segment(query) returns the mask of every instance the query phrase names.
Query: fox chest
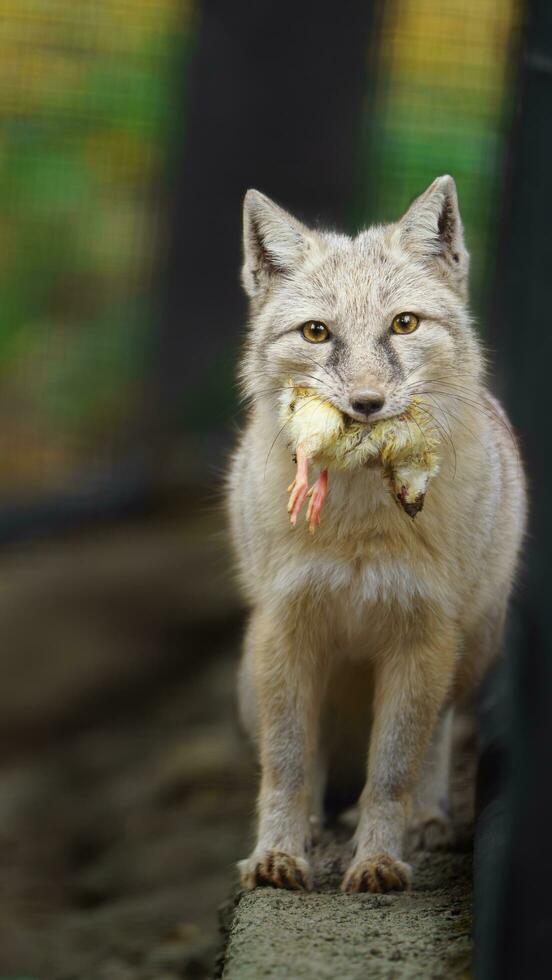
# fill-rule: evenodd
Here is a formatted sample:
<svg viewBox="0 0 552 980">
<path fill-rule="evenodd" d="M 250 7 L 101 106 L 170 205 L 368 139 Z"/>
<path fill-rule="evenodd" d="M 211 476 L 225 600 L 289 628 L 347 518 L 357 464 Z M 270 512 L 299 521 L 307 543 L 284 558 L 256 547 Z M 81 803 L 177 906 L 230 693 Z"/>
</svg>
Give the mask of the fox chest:
<svg viewBox="0 0 552 980">
<path fill-rule="evenodd" d="M 369 558 L 358 558 L 351 561 L 317 557 L 290 567 L 277 584 L 279 610 L 292 609 L 295 623 L 298 615 L 308 635 L 328 640 L 335 653 L 353 661 L 377 658 L 382 653 L 401 644 L 419 628 L 423 629 L 436 610 L 448 617 L 455 616 L 453 596 L 435 570 L 408 556 L 373 555 Z"/>
<path fill-rule="evenodd" d="M 372 548 L 367 553 L 348 558 L 330 553 L 304 554 L 291 557 L 280 567 L 273 585 L 278 599 L 294 600 L 321 606 L 345 608 L 352 614 L 362 615 L 363 610 L 376 606 L 392 604 L 408 609 L 420 601 L 440 602 L 446 589 L 442 574 L 432 562 L 421 559 L 409 552 L 392 554 L 384 549 Z"/>
</svg>

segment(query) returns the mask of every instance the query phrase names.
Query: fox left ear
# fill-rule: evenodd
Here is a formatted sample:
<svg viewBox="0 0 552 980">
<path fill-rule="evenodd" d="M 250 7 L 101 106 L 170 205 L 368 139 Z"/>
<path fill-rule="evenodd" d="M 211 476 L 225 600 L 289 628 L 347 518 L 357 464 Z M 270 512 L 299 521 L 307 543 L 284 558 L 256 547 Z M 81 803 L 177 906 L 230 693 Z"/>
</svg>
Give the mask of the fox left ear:
<svg viewBox="0 0 552 980">
<path fill-rule="evenodd" d="M 315 236 L 300 222 L 258 191 L 250 188 L 245 195 L 243 210 L 243 248 L 244 260 L 242 270 L 242 282 L 246 292 L 252 299 L 261 298 L 266 294 L 271 284 L 277 277 L 289 274 L 292 269 L 301 262 L 312 245 Z"/>
<path fill-rule="evenodd" d="M 400 243 L 423 261 L 436 264 L 442 274 L 458 292 L 464 295 L 467 289 L 467 278 L 469 267 L 469 256 L 464 243 L 463 228 L 459 210 L 455 181 L 451 176 L 445 175 L 437 178 L 421 196 L 417 197 L 398 224 Z"/>
</svg>

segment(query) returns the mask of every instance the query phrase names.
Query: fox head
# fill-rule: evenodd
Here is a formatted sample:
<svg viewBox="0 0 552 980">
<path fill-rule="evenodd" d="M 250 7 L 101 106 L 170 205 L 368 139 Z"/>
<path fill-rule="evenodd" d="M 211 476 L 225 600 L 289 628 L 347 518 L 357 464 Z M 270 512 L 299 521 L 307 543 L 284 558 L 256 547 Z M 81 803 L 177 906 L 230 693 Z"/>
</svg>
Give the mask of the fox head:
<svg viewBox="0 0 552 980">
<path fill-rule="evenodd" d="M 432 405 L 460 403 L 461 397 L 473 399 L 482 373 L 482 356 L 466 303 L 469 260 L 465 245 L 454 180 L 449 175 L 437 178 L 395 224 L 371 227 L 354 237 L 310 229 L 258 191 L 249 189 L 244 200 L 244 257 L 242 281 L 251 303 L 251 323 L 241 375 L 245 395 L 252 400 L 273 401 L 289 381 L 312 389 L 351 418 L 367 423 L 401 414 L 415 397 L 423 400 L 429 413 Z"/>
</svg>

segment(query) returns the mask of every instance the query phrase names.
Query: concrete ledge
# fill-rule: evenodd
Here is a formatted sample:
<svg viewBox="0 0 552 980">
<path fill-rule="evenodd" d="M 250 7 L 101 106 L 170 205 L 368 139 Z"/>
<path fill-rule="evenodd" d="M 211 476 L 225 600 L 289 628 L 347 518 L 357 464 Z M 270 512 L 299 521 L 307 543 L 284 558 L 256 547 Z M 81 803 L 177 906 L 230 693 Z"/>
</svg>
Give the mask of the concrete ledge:
<svg viewBox="0 0 552 980">
<path fill-rule="evenodd" d="M 279 980 L 319 980 L 365 980 L 375 978 L 410 978 L 418 980 L 469 977 L 471 957 L 471 853 L 445 852 L 441 854 L 420 854 L 415 866 L 414 887 L 410 893 L 381 895 L 344 895 L 335 890 L 339 879 L 335 871 L 319 875 L 317 886 L 324 890 L 307 894 L 266 888 L 241 895 L 235 910 L 227 944 L 222 975 L 225 980 L 258 980 L 267 976 Z"/>
<path fill-rule="evenodd" d="M 456 842 L 453 848 L 434 853 L 422 852 L 409 856 L 414 868 L 413 888 L 407 893 L 344 895 L 338 890 L 342 874 L 350 859 L 349 829 L 343 826 L 325 834 L 314 855 L 315 892 L 303 893 L 264 888 L 236 895 L 226 928 L 227 939 L 219 973 L 226 980 L 322 980 L 438 980 L 466 980 L 470 975 L 472 947 L 472 861 L 471 830 L 475 760 L 473 723 L 469 715 L 460 715 L 455 724 L 455 744 L 451 799 Z"/>
</svg>

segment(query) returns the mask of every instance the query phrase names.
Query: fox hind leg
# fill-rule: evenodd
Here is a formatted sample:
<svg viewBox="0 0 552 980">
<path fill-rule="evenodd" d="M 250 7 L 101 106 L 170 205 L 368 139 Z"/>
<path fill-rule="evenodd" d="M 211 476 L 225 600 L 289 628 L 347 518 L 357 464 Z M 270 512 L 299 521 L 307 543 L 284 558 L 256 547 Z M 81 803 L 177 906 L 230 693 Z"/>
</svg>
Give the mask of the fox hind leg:
<svg viewBox="0 0 552 980">
<path fill-rule="evenodd" d="M 450 817 L 449 791 L 453 720 L 454 710 L 450 705 L 442 714 L 437 722 L 423 763 L 413 798 L 413 812 L 408 834 L 409 845 L 412 850 L 434 850 L 449 845 L 452 839 L 452 827 Z"/>
</svg>

